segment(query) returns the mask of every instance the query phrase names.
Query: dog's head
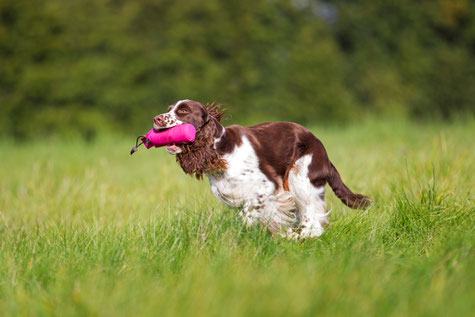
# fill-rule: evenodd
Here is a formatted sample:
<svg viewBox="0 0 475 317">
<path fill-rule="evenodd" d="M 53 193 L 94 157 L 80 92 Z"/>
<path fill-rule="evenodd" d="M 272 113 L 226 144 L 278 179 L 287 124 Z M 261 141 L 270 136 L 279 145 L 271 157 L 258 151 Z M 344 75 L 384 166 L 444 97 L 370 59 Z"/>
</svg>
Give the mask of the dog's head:
<svg viewBox="0 0 475 317">
<path fill-rule="evenodd" d="M 183 124 L 192 124 L 197 131 L 197 138 L 199 137 L 198 134 L 200 134 L 203 127 L 209 123 L 209 121 L 213 119 L 210 115 L 208 110 L 204 105 L 199 102 L 186 99 L 187 100 L 181 100 L 168 107 L 168 112 L 160 114 L 154 117 L 153 122 L 153 128 L 158 131 Z M 178 145 L 171 145 L 167 147 L 167 151 L 171 154 L 177 154 L 183 152 L 183 148 Z"/>
<path fill-rule="evenodd" d="M 168 112 L 155 116 L 153 120 L 153 127 L 155 130 L 159 130 L 173 127 L 174 126 L 187 123 L 193 125 L 197 130 L 207 122 L 209 118 L 208 110 L 199 102 L 190 100 L 181 100 L 176 103 L 168 107 Z"/>
<path fill-rule="evenodd" d="M 189 164 L 198 154 L 202 154 L 205 158 L 209 156 L 215 141 L 218 138 L 223 134 L 224 129 L 220 122 L 224 112 L 220 110 L 220 105 L 212 104 L 204 106 L 201 102 L 185 99 L 178 102 L 168 107 L 168 112 L 160 114 L 153 119 L 153 129 L 158 130 L 167 129 L 178 125 L 188 123 L 193 125 L 197 131 L 195 142 L 188 144 L 174 144 L 166 147 L 169 154 L 182 154 L 177 158 L 184 170 L 184 164 Z M 181 163 L 181 160 L 185 160 L 185 154 L 189 154 L 186 162 Z"/>
</svg>

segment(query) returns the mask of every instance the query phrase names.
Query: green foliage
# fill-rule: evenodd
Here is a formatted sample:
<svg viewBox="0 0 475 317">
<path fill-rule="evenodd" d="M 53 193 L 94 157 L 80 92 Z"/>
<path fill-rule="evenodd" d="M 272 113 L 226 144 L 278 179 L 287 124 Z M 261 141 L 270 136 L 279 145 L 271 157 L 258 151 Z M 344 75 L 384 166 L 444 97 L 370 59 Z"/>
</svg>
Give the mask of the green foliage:
<svg viewBox="0 0 475 317">
<path fill-rule="evenodd" d="M 435 179 L 431 179 L 432 184 L 425 184 L 417 194 L 409 193 L 402 191 L 397 191 L 393 194 L 396 198 L 394 212 L 392 215 L 390 224 L 395 238 L 399 239 L 398 243 L 410 245 L 424 237 L 430 246 L 434 237 L 442 234 L 438 230 L 460 230 L 459 226 L 464 223 L 466 219 L 473 221 L 475 210 L 474 206 L 464 206 L 455 213 L 453 204 L 456 199 L 451 195 L 449 190 L 436 188 Z"/>
<path fill-rule="evenodd" d="M 353 2 L 341 0 L 337 2 L 341 14 L 337 29 L 338 39 L 356 70 L 349 73 L 351 79 L 350 88 L 361 102 L 387 110 L 394 108 L 418 117 L 432 117 L 447 118 L 460 113 L 473 113 L 475 96 L 475 64 L 469 60 L 474 59 L 475 27 L 475 7 L 466 0 L 418 1 L 380 1 L 362 0 Z"/>
<path fill-rule="evenodd" d="M 75 140 L 54 142 L 50 139 L 19 144 L 7 139 L 0 141 L 0 170 L 0 310 L 3 316 L 33 315 L 50 316 L 311 316 L 318 315 L 341 316 L 472 316 L 474 308 L 474 248 L 475 202 L 473 193 L 475 157 L 475 142 L 465 137 L 475 131 L 474 122 L 423 125 L 398 121 L 378 121 L 349 125 L 342 129 L 333 127 L 319 128 L 318 134 L 349 187 L 374 198 L 374 205 L 367 211 L 349 210 L 328 190 L 326 199 L 332 209 L 329 229 L 318 239 L 296 242 L 274 237 L 260 227 L 246 228 L 235 209 L 226 208 L 213 197 L 207 184 L 184 175 L 173 158 L 162 149 L 141 150 L 132 157 L 127 154 L 131 144 L 125 139 L 100 136 L 93 144 Z"/>
<path fill-rule="evenodd" d="M 214 0 L 141 0 L 131 1 L 109 0 L 50 0 L 40 5 L 31 0 L 1 0 L 0 5 L 0 133 L 22 137 L 51 134 L 72 135 L 79 134 L 88 139 L 99 133 L 113 129 L 143 132 L 144 125 L 178 99 L 191 98 L 205 102 L 216 101 L 227 105 L 234 121 L 249 123 L 265 120 L 289 120 L 304 123 L 357 120 L 366 113 L 433 118 L 445 118 L 474 113 L 475 95 L 475 9 L 467 0 L 419 1 L 332 1 L 246 0 L 233 2 Z"/>
</svg>

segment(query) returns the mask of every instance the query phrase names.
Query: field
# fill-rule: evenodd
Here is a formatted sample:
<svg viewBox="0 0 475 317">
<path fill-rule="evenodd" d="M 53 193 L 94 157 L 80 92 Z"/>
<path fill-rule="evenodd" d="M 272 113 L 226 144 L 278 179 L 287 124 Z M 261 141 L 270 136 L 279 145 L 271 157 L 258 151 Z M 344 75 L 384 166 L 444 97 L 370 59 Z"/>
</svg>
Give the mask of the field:
<svg viewBox="0 0 475 317">
<path fill-rule="evenodd" d="M 333 162 L 350 188 L 374 198 L 374 205 L 367 211 L 351 210 L 340 203 L 329 188 L 327 200 L 332 210 L 331 226 L 320 239 L 295 242 L 274 237 L 260 227 L 245 228 L 234 210 L 221 205 L 212 195 L 207 181 L 200 182 L 183 174 L 173 158 L 162 149 L 141 150 L 132 157 L 128 154 L 135 136 L 125 136 L 120 139 L 104 136 L 91 144 L 76 140 L 49 139 L 30 143 L 16 143 L 9 139 L 0 140 L 0 311 L 3 316 L 136 316 L 140 315 L 247 316 L 329 315 L 334 316 L 404 316 L 413 315 L 436 316 L 473 316 L 475 309 L 475 121 L 448 124 L 369 120 L 365 123 L 334 127 L 313 127 L 312 131 L 323 141 Z"/>
</svg>

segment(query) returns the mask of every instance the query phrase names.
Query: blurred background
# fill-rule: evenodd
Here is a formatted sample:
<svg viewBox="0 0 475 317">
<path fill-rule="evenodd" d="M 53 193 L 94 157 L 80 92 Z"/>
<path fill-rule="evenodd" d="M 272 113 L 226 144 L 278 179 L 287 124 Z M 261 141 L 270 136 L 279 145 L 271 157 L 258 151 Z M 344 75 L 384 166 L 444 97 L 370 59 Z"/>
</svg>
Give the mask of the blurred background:
<svg viewBox="0 0 475 317">
<path fill-rule="evenodd" d="M 359 120 L 369 116 L 399 117 L 420 120 L 450 120 L 475 114 L 475 7 L 470 0 L 395 0 L 351 0 L 322 1 L 314 0 L 242 0 L 236 1 L 200 0 L 0 0 L 0 135 L 22 139 L 52 135 L 78 136 L 91 141 L 99 134 L 119 130 L 126 133 L 141 134 L 150 128 L 152 117 L 177 100 L 187 98 L 208 102 L 216 101 L 225 105 L 229 114 L 227 123 L 253 124 L 260 121 L 287 120 L 307 124 L 333 124 Z"/>
</svg>

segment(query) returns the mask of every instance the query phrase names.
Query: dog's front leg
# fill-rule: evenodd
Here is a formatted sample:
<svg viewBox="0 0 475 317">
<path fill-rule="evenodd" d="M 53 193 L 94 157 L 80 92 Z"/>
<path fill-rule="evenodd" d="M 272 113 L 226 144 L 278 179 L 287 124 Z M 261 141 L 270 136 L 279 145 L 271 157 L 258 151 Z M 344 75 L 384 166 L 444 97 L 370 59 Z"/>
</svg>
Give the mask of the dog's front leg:
<svg viewBox="0 0 475 317">
<path fill-rule="evenodd" d="M 260 213 L 254 207 L 249 204 L 245 204 L 239 214 L 243 219 L 244 223 L 249 227 L 255 225 L 260 222 L 259 221 L 260 217 Z"/>
</svg>

